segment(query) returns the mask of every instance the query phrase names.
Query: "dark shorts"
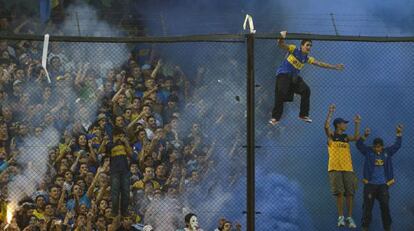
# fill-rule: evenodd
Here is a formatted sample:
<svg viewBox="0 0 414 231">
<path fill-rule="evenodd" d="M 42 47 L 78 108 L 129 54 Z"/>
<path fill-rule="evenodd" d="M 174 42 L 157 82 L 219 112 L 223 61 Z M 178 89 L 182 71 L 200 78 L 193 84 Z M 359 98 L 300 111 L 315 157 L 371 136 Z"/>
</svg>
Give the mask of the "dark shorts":
<svg viewBox="0 0 414 231">
<path fill-rule="evenodd" d="M 354 195 L 357 189 L 358 185 L 358 180 L 354 172 L 344 171 L 331 171 L 329 172 L 328 172 L 330 183 L 331 191 L 333 195 Z"/>
</svg>

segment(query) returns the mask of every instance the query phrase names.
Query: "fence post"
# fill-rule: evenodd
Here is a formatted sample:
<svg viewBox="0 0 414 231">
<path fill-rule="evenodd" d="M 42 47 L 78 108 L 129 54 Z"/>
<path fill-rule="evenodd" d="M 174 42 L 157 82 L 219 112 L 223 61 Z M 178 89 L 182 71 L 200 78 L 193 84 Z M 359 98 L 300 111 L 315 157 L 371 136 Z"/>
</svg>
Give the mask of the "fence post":
<svg viewBox="0 0 414 231">
<path fill-rule="evenodd" d="M 254 231 L 255 225 L 255 115 L 255 89 L 254 66 L 254 34 L 248 34 L 247 37 L 247 231 Z"/>
</svg>

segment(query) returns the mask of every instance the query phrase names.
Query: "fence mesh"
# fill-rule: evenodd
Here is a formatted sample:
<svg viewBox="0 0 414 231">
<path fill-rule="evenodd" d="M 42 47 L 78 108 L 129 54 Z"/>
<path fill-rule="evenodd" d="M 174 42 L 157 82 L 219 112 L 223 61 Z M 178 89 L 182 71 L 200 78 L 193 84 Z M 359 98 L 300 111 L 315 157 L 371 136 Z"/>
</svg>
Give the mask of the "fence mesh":
<svg viewBox="0 0 414 231">
<path fill-rule="evenodd" d="M 409 193 L 412 189 L 409 182 L 413 181 L 413 171 L 408 164 L 413 161 L 412 154 L 411 135 L 413 131 L 410 125 L 413 108 L 412 100 L 413 73 L 411 51 L 412 43 L 387 43 L 332 41 L 313 41 L 311 56 L 331 64 L 342 63 L 346 66 L 343 71 L 329 70 L 307 65 L 300 74 L 311 89 L 311 108 L 310 113 L 313 123 L 308 124 L 298 119 L 300 100 L 299 95 L 292 103 L 285 103 L 285 110 L 279 125 L 274 127 L 269 125 L 268 121 L 271 117 L 273 106 L 276 70 L 283 60 L 285 53 L 278 48 L 275 40 L 256 40 L 255 55 L 256 80 L 259 86 L 256 90 L 256 120 L 257 134 L 256 141 L 260 148 L 256 150 L 256 169 L 272 180 L 273 184 L 258 178 L 257 192 L 263 190 L 263 195 L 273 195 L 262 198 L 257 194 L 256 201 L 275 201 L 270 209 L 265 203 L 255 209 L 262 213 L 257 218 L 256 225 L 273 220 L 268 224 L 262 224 L 268 230 L 335 230 L 337 216 L 335 200 L 331 193 L 328 175 L 328 159 L 327 140 L 324 130 L 324 125 L 330 104 L 337 104 L 333 118 L 342 117 L 350 121 L 349 127 L 346 133 L 353 135 L 354 131 L 353 117 L 357 114 L 362 116 L 361 134 L 367 126 L 373 131 L 366 143 L 370 145 L 374 137 L 382 137 L 387 147 L 395 142 L 395 129 L 398 122 L 405 125 L 404 141 L 401 149 L 393 158 L 394 172 L 396 183 L 389 188 L 391 213 L 394 219 L 393 228 L 397 230 L 409 230 L 413 228 L 413 201 Z M 363 189 L 362 179 L 364 158 L 357 149 L 355 145 L 351 143 L 351 150 L 354 170 L 359 180 L 358 189 L 355 195 L 354 210 L 353 217 L 360 228 L 362 213 Z M 378 203 L 374 208 L 371 230 L 382 230 L 381 216 Z M 285 42 L 300 47 L 300 40 L 291 40 Z"/>
<path fill-rule="evenodd" d="M 356 113 L 362 116 L 362 128 L 371 127 L 373 133 L 367 143 L 377 136 L 384 138 L 386 146 L 393 143 L 397 123 L 405 124 L 403 146 L 393 159 L 396 184 L 390 187 L 390 204 L 394 230 L 409 230 L 414 228 L 413 220 L 414 202 L 410 195 L 414 171 L 411 167 L 412 156 L 410 120 L 414 111 L 411 88 L 414 84 L 411 52 L 412 42 L 385 43 L 334 41 L 313 41 L 312 56 L 327 63 L 345 63 L 344 71 L 327 70 L 307 65 L 300 74 L 311 88 L 311 125 L 299 120 L 299 98 L 286 105 L 280 125 L 269 126 L 274 97 L 275 73 L 285 54 L 276 45 L 275 40 L 255 39 L 256 114 L 256 198 L 246 198 L 246 124 L 247 119 L 246 106 L 246 45 L 243 41 L 195 42 L 190 39 L 164 43 L 148 43 L 50 42 L 47 67 L 50 83 L 41 65 L 42 41 L 1 40 L 1 130 L 1 219 L 4 225 L 13 218 L 22 230 L 28 226 L 59 226 L 59 222 L 72 227 L 114 227 L 133 224 L 139 230 L 148 223 L 158 230 L 174 230 L 184 227 L 184 216 L 191 211 L 197 214 L 200 225 L 204 230 L 214 230 L 219 224 L 220 217 L 228 220 L 236 230 L 246 230 L 245 204 L 248 199 L 256 201 L 256 230 L 335 230 L 337 217 L 334 197 L 331 195 L 327 171 L 328 153 L 323 127 L 329 105 L 335 103 L 337 108 L 334 117 L 342 117 L 351 121 Z M 355 196 L 353 216 L 359 228 L 362 215 L 363 184 L 359 183 Z M 352 143 L 351 150 L 355 174 L 361 179 L 364 159 Z M 381 230 L 381 216 L 376 205 L 371 230 Z M 123 192 L 129 198 L 128 209 L 113 200 L 114 196 Z M 114 206 L 120 205 L 119 213 L 129 218 L 117 219 Z M 353 133 L 353 121 L 346 132 Z M 300 41 L 291 40 L 287 42 L 299 45 Z M 127 139 L 119 138 L 121 132 Z"/>
<path fill-rule="evenodd" d="M 1 83 L 2 127 L 1 134 L 3 163 L 1 171 L 2 197 L 2 225 L 14 212 L 14 219 L 22 230 L 33 222 L 42 229 L 44 224 L 54 226 L 56 221 L 74 228 L 93 226 L 100 230 L 106 226 L 113 230 L 120 225 L 134 224 L 140 231 L 143 225 L 150 224 L 157 230 L 174 230 L 185 227 L 184 216 L 191 212 L 197 214 L 201 226 L 208 231 L 217 228 L 220 217 L 245 225 L 245 150 L 242 146 L 245 139 L 245 83 L 243 77 L 246 71 L 244 43 L 146 43 L 102 43 L 50 42 L 47 69 L 50 81 L 41 66 L 42 41 L 2 41 L 2 62 Z M 121 195 L 120 203 L 114 203 L 116 195 Z M 129 218 L 117 219 L 117 213 Z M 124 198 L 129 198 L 127 209 Z M 232 194 L 234 189 L 238 191 L 237 195 Z"/>
</svg>

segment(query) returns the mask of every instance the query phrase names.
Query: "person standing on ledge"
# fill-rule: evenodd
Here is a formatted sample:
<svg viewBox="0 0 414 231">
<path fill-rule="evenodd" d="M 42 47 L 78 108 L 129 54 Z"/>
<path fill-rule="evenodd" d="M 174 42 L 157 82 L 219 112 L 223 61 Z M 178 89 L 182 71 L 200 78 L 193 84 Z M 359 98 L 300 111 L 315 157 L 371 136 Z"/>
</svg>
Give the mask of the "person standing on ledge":
<svg viewBox="0 0 414 231">
<path fill-rule="evenodd" d="M 350 145 L 349 142 L 356 141 L 359 139 L 359 132 L 361 120 L 360 116 L 356 115 L 354 119 L 355 125 L 355 132 L 353 136 L 347 135 L 346 133 L 348 121 L 347 121 L 342 118 L 336 118 L 333 122 L 335 130 L 331 132 L 330 125 L 331 119 L 335 110 L 335 105 L 330 105 L 329 110 L 324 129 L 328 139 L 328 174 L 330 182 L 331 191 L 334 196 L 335 195 L 338 215 L 338 220 L 337 227 L 343 227 L 347 224 L 349 228 L 356 228 L 356 225 L 352 217 L 353 201 L 353 197 L 357 188 L 358 181 L 353 169 Z M 346 197 L 346 205 L 348 209 L 348 216 L 345 220 L 344 214 L 343 203 L 343 197 Z"/>
<path fill-rule="evenodd" d="M 343 70 L 345 65 L 341 64 L 333 65 L 319 61 L 309 55 L 311 50 L 312 44 L 312 40 L 302 40 L 299 48 L 291 44 L 285 44 L 286 31 L 279 32 L 283 38 L 278 40 L 278 46 L 288 52 L 285 59 L 277 70 L 274 107 L 272 113 L 272 119 L 268 122 L 272 125 L 278 124 L 282 116 L 283 112 L 284 102 L 292 102 L 294 94 L 299 94 L 301 98 L 299 118 L 305 122 L 310 123 L 313 121 L 309 116 L 310 104 L 310 96 L 311 92 L 309 87 L 299 74 L 305 63 L 307 63 L 324 68 L 338 70 Z"/>
<path fill-rule="evenodd" d="M 394 179 L 392 159 L 393 155 L 401 148 L 403 128 L 402 125 L 398 125 L 396 129 L 396 141 L 392 146 L 384 147 L 384 141 L 380 138 L 374 138 L 372 147 L 368 147 L 363 143 L 372 131 L 368 128 L 366 129 L 364 135 L 357 142 L 357 148 L 365 156 L 363 171 L 364 192 L 363 201 L 362 231 L 368 231 L 372 218 L 372 211 L 375 200 L 379 201 L 383 226 L 385 231 L 390 231 L 392 222 L 389 205 L 389 186 L 394 183 Z"/>
</svg>

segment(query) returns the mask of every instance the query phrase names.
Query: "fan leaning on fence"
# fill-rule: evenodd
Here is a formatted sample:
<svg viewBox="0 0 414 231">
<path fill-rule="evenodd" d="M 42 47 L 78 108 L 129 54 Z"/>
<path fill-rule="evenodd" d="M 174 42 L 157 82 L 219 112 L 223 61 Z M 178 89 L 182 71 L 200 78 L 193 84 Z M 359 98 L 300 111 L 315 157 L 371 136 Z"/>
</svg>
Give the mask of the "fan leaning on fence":
<svg viewBox="0 0 414 231">
<path fill-rule="evenodd" d="M 299 119 L 311 124 L 312 120 L 309 116 L 310 104 L 310 96 L 311 92 L 309 87 L 299 74 L 300 70 L 304 67 L 305 63 L 307 63 L 324 68 L 339 70 L 344 70 L 344 64 L 339 64 L 333 65 L 319 61 L 309 55 L 312 45 L 312 40 L 302 40 L 299 48 L 291 44 L 285 44 L 284 39 L 286 36 L 286 30 L 281 32 L 282 39 L 278 39 L 278 46 L 288 52 L 287 56 L 277 70 L 275 93 L 275 98 L 274 107 L 272 113 L 272 117 L 269 123 L 275 125 L 279 123 L 283 113 L 284 102 L 288 102 L 293 101 L 294 94 L 299 94 L 301 97 Z"/>
</svg>

